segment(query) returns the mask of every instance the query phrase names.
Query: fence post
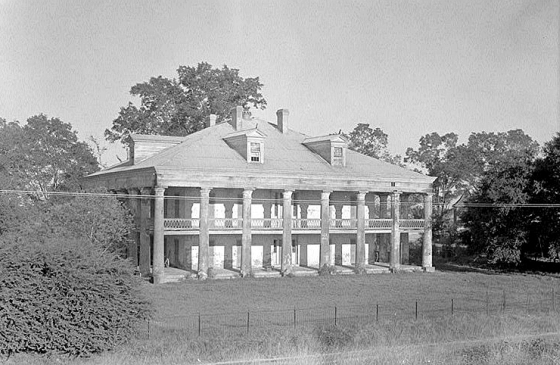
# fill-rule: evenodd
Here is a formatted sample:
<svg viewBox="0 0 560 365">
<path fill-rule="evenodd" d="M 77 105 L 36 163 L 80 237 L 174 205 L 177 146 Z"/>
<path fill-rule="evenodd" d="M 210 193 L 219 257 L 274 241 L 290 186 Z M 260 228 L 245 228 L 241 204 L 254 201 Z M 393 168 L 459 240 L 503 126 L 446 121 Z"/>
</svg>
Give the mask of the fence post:
<svg viewBox="0 0 560 365">
<path fill-rule="evenodd" d="M 486 295 L 486 314 L 489 315 L 489 293 L 487 288 Z"/>
<path fill-rule="evenodd" d="M 249 334 L 250 320 L 250 311 L 247 312 L 247 317 L 246 330 L 247 334 Z"/>
<path fill-rule="evenodd" d="M 296 320 L 297 322 L 296 313 L 296 308 L 294 308 L 293 317 L 293 326 L 295 329 L 296 325 Z"/>
<path fill-rule="evenodd" d="M 378 322 L 379 316 L 379 305 L 377 302 L 376 307 L 376 322 Z"/>
<path fill-rule="evenodd" d="M 506 293 L 504 288 L 503 291 L 503 296 L 502 311 L 504 312 L 506 308 Z"/>
<path fill-rule="evenodd" d="M 337 308 L 335 305 L 334 312 L 334 325 L 337 326 Z"/>
<path fill-rule="evenodd" d="M 555 290 L 553 286 L 552 291 L 552 310 L 555 311 Z"/>
<path fill-rule="evenodd" d="M 415 318 L 417 321 L 418 317 L 418 302 L 416 299 L 415 306 Z"/>
<path fill-rule="evenodd" d="M 452 297 L 451 302 L 451 313 L 453 317 L 454 314 L 454 300 Z"/>
<path fill-rule="evenodd" d="M 198 335 L 200 338 L 201 334 L 201 315 L 199 312 L 198 319 Z"/>
<path fill-rule="evenodd" d="M 150 321 L 148 318 L 147 323 L 148 337 L 148 341 L 150 338 Z"/>
</svg>

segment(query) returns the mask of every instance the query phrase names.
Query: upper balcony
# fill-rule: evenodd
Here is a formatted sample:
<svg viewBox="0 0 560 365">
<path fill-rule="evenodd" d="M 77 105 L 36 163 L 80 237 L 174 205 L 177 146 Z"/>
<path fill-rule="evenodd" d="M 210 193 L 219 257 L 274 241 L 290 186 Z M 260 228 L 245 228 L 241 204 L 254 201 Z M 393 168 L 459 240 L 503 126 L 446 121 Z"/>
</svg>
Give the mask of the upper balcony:
<svg viewBox="0 0 560 365">
<path fill-rule="evenodd" d="M 180 218 L 164 218 L 164 231 L 200 231 L 200 218 L 194 218 L 186 219 Z M 208 228 L 212 231 L 237 231 L 242 229 L 243 223 L 243 219 L 239 218 L 210 218 L 208 221 Z M 283 229 L 283 218 L 253 218 L 251 221 L 251 231 L 278 231 Z M 321 228 L 321 219 L 310 219 L 292 218 L 292 230 L 297 231 L 315 231 L 320 232 Z M 366 231 L 388 231 L 392 229 L 393 219 L 365 219 L 364 226 Z M 357 219 L 330 219 L 329 228 L 332 231 L 357 231 Z M 424 219 L 399 219 L 399 229 L 402 231 L 420 231 L 424 229 Z"/>
</svg>

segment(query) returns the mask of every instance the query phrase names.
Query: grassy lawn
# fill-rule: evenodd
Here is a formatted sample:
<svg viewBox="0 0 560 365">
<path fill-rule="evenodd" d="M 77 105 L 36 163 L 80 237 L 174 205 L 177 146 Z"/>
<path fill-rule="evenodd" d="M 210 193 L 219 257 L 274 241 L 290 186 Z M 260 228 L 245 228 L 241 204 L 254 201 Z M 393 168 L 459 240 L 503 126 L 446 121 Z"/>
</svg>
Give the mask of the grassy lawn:
<svg viewBox="0 0 560 365">
<path fill-rule="evenodd" d="M 96 355 L 89 359 L 45 359 L 37 356 L 21 354 L 6 361 L 7 365 L 17 364 L 70 363 L 94 365 L 116 364 L 153 365 L 227 362 L 233 360 L 249 364 L 263 364 L 262 359 L 287 358 L 280 364 L 390 364 L 395 363 L 418 364 L 539 364 L 560 363 L 560 279 L 552 276 L 474 272 L 439 271 L 431 274 L 415 273 L 262 279 L 190 281 L 160 285 L 145 284 L 142 289 L 157 309 L 153 322 L 177 324 L 174 328 L 166 327 L 157 335 L 147 337 L 140 333 L 138 339 L 114 351 Z M 370 307 L 377 304 L 399 315 L 385 315 L 379 321 L 369 318 L 337 325 L 316 323 L 303 326 L 256 327 L 248 333 L 208 332 L 201 336 L 181 330 L 181 317 L 203 315 L 209 318 L 220 318 L 223 313 L 264 312 L 311 308 L 310 313 L 319 308 L 339 306 Z M 413 316 L 416 300 L 422 312 L 441 307 L 441 311 L 432 316 Z M 492 309 L 488 316 L 485 309 L 487 291 Z M 456 312 L 451 316 L 450 302 L 453 297 Z M 505 292 L 508 311 L 501 311 Z"/>
<path fill-rule="evenodd" d="M 160 286 L 146 285 L 143 291 L 152 299 L 157 310 L 156 318 L 161 319 L 172 316 L 183 316 L 199 314 L 218 314 L 230 312 L 266 311 L 342 306 L 371 306 L 378 303 L 380 307 L 407 310 L 411 310 L 417 300 L 421 309 L 448 308 L 453 297 L 455 309 L 484 308 L 488 291 L 491 306 L 501 305 L 505 291 L 507 305 L 527 306 L 527 300 L 530 308 L 540 305 L 552 306 L 552 295 L 553 289 L 560 308 L 560 279 L 549 276 L 468 272 L 437 272 L 435 273 L 413 273 L 366 275 L 346 275 L 336 276 L 260 279 L 192 281 L 165 284 Z"/>
</svg>

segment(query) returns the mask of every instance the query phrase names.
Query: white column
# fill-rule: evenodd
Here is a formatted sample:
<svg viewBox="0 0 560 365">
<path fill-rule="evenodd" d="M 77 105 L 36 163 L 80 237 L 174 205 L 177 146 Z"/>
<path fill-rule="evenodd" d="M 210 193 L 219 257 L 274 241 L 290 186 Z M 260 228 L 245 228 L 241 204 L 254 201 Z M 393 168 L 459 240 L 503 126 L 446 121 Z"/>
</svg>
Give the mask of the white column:
<svg viewBox="0 0 560 365">
<path fill-rule="evenodd" d="M 245 189 L 243 192 L 243 206 L 242 229 L 241 271 L 241 276 L 244 277 L 250 276 L 252 271 L 251 246 L 252 237 L 251 236 L 251 211 L 252 197 L 253 189 Z"/>
<path fill-rule="evenodd" d="M 209 250 L 209 227 L 208 223 L 209 209 L 209 196 L 211 189 L 209 188 L 201 188 L 200 193 L 200 226 L 199 241 L 198 264 L 198 277 L 203 280 L 207 278 L 208 274 Z"/>
<path fill-rule="evenodd" d="M 392 197 L 391 202 L 392 226 L 391 235 L 391 245 L 392 243 L 390 262 L 390 268 L 394 271 L 398 270 L 400 266 L 400 195 L 398 191 L 396 191 L 390 196 Z"/>
<path fill-rule="evenodd" d="M 282 252 L 282 258 L 281 271 L 282 275 L 286 275 L 292 273 L 292 264 L 291 260 L 292 256 L 292 211 L 291 204 L 292 191 L 287 190 L 283 192 L 283 229 Z"/>
<path fill-rule="evenodd" d="M 364 269 L 365 263 L 365 197 L 367 192 L 361 190 L 357 195 L 357 231 L 356 248 L 355 252 L 356 256 L 355 261 L 355 266 L 357 273 Z"/>
<path fill-rule="evenodd" d="M 155 193 L 154 224 L 153 262 L 152 271 L 154 284 L 161 284 L 164 280 L 164 208 L 164 199 L 165 187 L 157 187 L 154 189 Z"/>
<path fill-rule="evenodd" d="M 331 259 L 330 240 L 330 205 L 329 200 L 331 191 L 323 191 L 321 194 L 321 232 L 320 255 L 320 268 L 323 268 L 326 264 L 326 266 L 330 266 Z"/>
<path fill-rule="evenodd" d="M 429 193 L 429 194 L 424 195 L 424 231 L 422 253 L 422 266 L 425 272 L 433 272 L 434 268 L 432 266 L 432 204 L 433 194 Z"/>
</svg>

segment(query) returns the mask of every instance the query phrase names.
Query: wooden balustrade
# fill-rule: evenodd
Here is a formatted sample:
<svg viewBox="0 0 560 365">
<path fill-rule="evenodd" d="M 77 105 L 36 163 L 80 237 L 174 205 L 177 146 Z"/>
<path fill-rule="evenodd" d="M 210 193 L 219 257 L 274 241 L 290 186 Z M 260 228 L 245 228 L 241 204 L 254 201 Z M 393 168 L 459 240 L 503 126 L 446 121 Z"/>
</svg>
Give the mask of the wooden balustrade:
<svg viewBox="0 0 560 365">
<path fill-rule="evenodd" d="M 168 231 L 198 230 L 200 220 L 197 218 L 183 219 L 185 218 L 164 218 L 164 229 Z M 238 229 L 242 228 L 242 218 L 213 218 L 209 220 L 209 228 L 219 230 Z M 282 229 L 282 218 L 253 218 L 251 221 L 251 228 L 257 230 L 275 230 Z M 321 219 L 298 219 L 294 218 L 292 221 L 292 229 L 321 230 Z M 391 229 L 392 225 L 392 219 L 365 219 L 365 230 L 384 230 Z M 330 219 L 330 228 L 337 230 L 355 230 L 357 226 L 357 219 Z M 416 230 L 420 230 L 424 229 L 424 219 L 400 219 L 400 229 L 404 231 Z"/>
</svg>

